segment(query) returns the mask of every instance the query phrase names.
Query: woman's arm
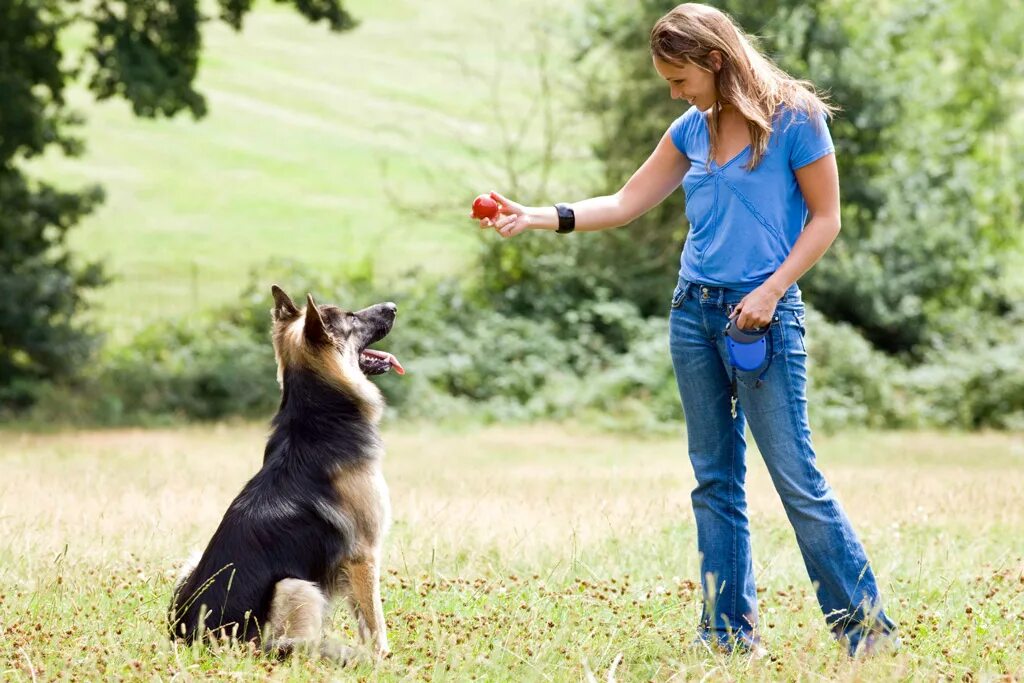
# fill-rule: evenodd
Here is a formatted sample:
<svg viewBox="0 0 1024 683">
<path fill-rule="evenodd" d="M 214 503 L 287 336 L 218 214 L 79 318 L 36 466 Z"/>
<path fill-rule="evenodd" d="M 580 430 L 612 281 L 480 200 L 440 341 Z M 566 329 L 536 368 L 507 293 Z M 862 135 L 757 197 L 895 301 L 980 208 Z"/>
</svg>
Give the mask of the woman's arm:
<svg viewBox="0 0 1024 683">
<path fill-rule="evenodd" d="M 798 184 L 808 207 L 810 219 L 783 264 L 761 285 L 746 296 L 733 311 L 740 329 L 752 329 L 766 326 L 770 323 L 776 305 L 787 289 L 814 265 L 828 249 L 840 231 L 840 202 L 838 173 L 835 155 L 829 154 L 795 171 Z"/>
<path fill-rule="evenodd" d="M 690 165 L 689 160 L 679 151 L 667 131 L 651 155 L 615 195 L 591 198 L 570 204 L 574 212 L 576 231 L 595 231 L 626 225 L 662 202 L 681 182 Z M 555 207 L 527 207 L 507 199 L 496 193 L 491 196 L 498 201 L 502 215 L 493 221 L 487 219 L 481 220 L 481 227 L 495 227 L 503 237 L 511 237 L 529 228 L 554 230 L 559 226 Z"/>
</svg>

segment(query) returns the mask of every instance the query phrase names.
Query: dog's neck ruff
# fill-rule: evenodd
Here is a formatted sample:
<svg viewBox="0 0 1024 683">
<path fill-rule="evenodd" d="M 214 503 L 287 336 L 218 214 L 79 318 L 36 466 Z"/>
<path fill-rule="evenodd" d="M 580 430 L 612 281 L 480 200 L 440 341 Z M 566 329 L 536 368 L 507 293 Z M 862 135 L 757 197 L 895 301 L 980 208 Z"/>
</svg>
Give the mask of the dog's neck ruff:
<svg viewBox="0 0 1024 683">
<path fill-rule="evenodd" d="M 368 420 L 358 400 L 312 371 L 304 369 L 285 369 L 281 406 L 272 422 L 273 430 L 265 451 L 265 462 L 273 458 L 285 458 L 290 461 L 314 461 L 324 466 L 337 465 L 366 460 L 380 453 L 379 436 L 375 423 Z"/>
</svg>

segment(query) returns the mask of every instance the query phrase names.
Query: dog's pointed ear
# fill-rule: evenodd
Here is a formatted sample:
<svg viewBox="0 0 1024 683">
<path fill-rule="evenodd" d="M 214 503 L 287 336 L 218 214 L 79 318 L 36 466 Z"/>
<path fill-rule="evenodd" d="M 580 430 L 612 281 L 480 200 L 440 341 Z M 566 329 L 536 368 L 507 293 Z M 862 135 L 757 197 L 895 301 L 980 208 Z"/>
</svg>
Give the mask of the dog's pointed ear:
<svg viewBox="0 0 1024 683">
<path fill-rule="evenodd" d="M 318 308 L 311 294 L 307 294 L 307 304 L 305 316 L 304 333 L 306 339 L 312 343 L 319 344 L 325 344 L 331 342 L 331 337 L 328 331 Z"/>
<path fill-rule="evenodd" d="M 274 307 L 272 310 L 272 316 L 275 321 L 287 322 L 296 319 L 300 314 L 299 310 L 291 299 L 278 285 L 274 284 L 271 289 L 274 300 Z"/>
</svg>

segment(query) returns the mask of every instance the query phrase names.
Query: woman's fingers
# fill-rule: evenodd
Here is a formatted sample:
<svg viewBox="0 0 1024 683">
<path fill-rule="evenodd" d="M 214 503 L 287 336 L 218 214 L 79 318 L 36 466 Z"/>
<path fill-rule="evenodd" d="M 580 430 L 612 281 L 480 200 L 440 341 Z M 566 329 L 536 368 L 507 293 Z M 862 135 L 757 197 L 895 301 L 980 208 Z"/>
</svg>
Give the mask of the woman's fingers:
<svg viewBox="0 0 1024 683">
<path fill-rule="evenodd" d="M 528 220 L 525 216 L 524 206 L 510 200 L 497 192 L 490 192 L 489 196 L 498 204 L 498 215 L 491 217 L 479 218 L 473 216 L 479 223 L 481 229 L 494 228 L 499 235 L 505 238 L 520 234 L 528 225 Z"/>
<path fill-rule="evenodd" d="M 753 329 L 747 326 L 750 324 L 749 316 L 745 314 L 744 310 L 745 298 L 735 306 L 729 317 L 736 325 L 740 330 Z"/>
<path fill-rule="evenodd" d="M 500 217 L 494 221 L 494 226 L 500 230 L 511 224 L 513 224 L 518 220 L 518 216 L 515 214 L 505 214 Z"/>
<path fill-rule="evenodd" d="M 497 192 L 492 191 L 490 194 L 491 198 L 499 203 L 502 210 L 507 208 L 510 212 L 518 214 L 522 212 L 522 208 L 518 203 L 513 202 Z"/>
<path fill-rule="evenodd" d="M 498 233 L 503 237 L 511 237 L 520 233 L 525 229 L 525 224 L 516 217 L 511 217 L 514 219 L 498 229 Z"/>
<path fill-rule="evenodd" d="M 753 311 L 746 313 L 741 313 L 736 319 L 736 323 L 741 330 L 749 330 L 760 329 L 767 326 L 771 321 L 771 315 L 759 314 Z"/>
</svg>

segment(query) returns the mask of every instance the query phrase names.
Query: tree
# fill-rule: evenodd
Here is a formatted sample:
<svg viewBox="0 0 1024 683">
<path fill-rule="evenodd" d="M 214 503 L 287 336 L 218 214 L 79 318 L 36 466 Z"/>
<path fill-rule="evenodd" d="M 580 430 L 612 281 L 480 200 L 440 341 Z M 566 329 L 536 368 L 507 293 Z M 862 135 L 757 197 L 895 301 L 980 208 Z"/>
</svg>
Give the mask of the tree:
<svg viewBox="0 0 1024 683">
<path fill-rule="evenodd" d="M 23 163 L 55 146 L 65 155 L 79 155 L 84 145 L 74 132 L 83 120 L 65 101 L 65 87 L 86 73 L 90 90 L 100 99 L 122 97 L 130 102 L 136 115 L 147 117 L 172 116 L 184 110 L 197 119 L 206 113 L 205 99 L 193 88 L 202 46 L 200 25 L 208 19 L 201 14 L 199 0 L 101 0 L 96 3 L 61 2 L 57 0 L 0 0 L 0 265 L 0 406 L 20 407 L 31 403 L 38 381 L 67 377 L 85 360 L 97 341 L 96 332 L 80 322 L 85 292 L 106 282 L 100 263 L 78 264 L 66 246 L 66 234 L 103 199 L 98 186 L 67 193 L 25 174 Z M 311 22 L 325 21 L 332 30 L 345 30 L 356 24 L 340 0 L 278 0 L 289 2 Z M 61 32 L 83 23 L 90 29 L 91 43 L 80 53 L 70 54 L 60 45 Z M 220 18 L 238 30 L 252 6 L 252 0 L 219 0 Z"/>
</svg>

